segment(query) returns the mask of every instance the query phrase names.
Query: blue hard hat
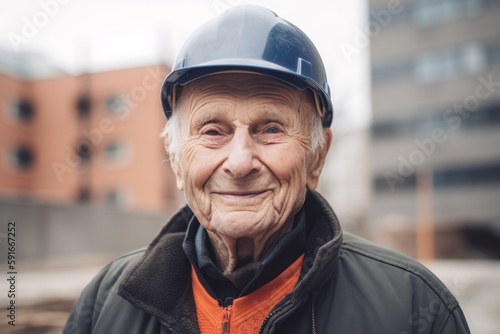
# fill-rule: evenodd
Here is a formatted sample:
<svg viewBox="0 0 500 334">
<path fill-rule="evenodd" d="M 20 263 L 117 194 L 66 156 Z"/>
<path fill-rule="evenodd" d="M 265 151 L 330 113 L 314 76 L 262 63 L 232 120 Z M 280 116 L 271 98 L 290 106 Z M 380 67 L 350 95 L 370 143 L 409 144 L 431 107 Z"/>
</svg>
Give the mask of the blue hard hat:
<svg viewBox="0 0 500 334">
<path fill-rule="evenodd" d="M 184 44 L 170 73 L 164 81 L 161 94 L 163 109 L 168 119 L 171 115 L 175 96 L 175 87 L 209 75 L 229 71 L 243 71 L 263 74 L 280 80 L 302 90 L 307 88 L 313 91 L 318 98 L 320 112 L 324 114 L 322 123 L 324 127 L 330 127 L 333 117 L 333 107 L 330 97 L 330 91 L 323 63 L 317 49 L 308 37 L 296 26 L 281 18 L 271 11 L 263 7 L 252 5 L 243 5 L 226 10 L 218 17 L 204 24 L 193 33 Z"/>
</svg>

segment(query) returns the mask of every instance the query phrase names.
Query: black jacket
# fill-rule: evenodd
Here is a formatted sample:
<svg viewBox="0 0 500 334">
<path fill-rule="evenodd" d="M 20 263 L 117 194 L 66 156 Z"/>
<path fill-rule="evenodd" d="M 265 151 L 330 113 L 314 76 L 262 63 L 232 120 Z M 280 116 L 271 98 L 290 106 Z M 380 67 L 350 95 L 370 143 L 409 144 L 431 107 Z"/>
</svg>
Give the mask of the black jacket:
<svg viewBox="0 0 500 334">
<path fill-rule="evenodd" d="M 412 333 L 470 333 L 464 316 L 456 300 L 447 289 L 432 273 L 412 259 L 398 253 L 379 247 L 348 233 L 343 234 L 335 214 L 326 201 L 317 192 L 307 195 L 305 204 L 308 233 L 308 243 L 299 280 L 293 291 L 274 307 L 261 327 L 261 333 L 316 333 L 320 334 L 339 333 L 401 334 Z M 182 248 L 187 225 L 193 214 L 187 206 L 176 214 L 147 248 L 122 256 L 105 267 L 85 289 L 75 304 L 63 333 L 130 334 L 168 333 L 191 334 L 198 333 L 197 319 L 191 287 L 190 264 Z"/>
</svg>

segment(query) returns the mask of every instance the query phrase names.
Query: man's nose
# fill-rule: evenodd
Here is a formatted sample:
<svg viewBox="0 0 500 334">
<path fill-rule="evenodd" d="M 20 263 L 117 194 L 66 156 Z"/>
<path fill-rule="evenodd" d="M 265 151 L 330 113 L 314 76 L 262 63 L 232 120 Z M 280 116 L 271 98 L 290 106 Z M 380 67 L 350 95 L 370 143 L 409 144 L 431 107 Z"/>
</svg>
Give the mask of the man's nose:
<svg viewBox="0 0 500 334">
<path fill-rule="evenodd" d="M 223 168 L 225 172 L 236 178 L 241 178 L 260 170 L 262 166 L 260 162 L 256 157 L 256 150 L 255 143 L 246 129 L 237 129 L 234 134 L 228 146 L 229 152 L 226 160 L 223 165 Z"/>
</svg>

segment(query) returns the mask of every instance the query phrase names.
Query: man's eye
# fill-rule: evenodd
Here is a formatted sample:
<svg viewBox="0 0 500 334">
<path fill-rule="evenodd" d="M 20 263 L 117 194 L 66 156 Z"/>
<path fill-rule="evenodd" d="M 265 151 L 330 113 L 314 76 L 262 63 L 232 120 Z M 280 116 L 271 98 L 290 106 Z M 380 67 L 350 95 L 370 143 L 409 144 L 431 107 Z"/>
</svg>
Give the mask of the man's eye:
<svg viewBox="0 0 500 334">
<path fill-rule="evenodd" d="M 277 134 L 275 133 L 279 133 L 282 131 L 277 127 L 270 127 L 265 130 L 266 133 Z"/>
<path fill-rule="evenodd" d="M 216 130 L 208 130 L 204 133 L 207 135 L 212 136 L 217 136 L 221 134 Z"/>
</svg>

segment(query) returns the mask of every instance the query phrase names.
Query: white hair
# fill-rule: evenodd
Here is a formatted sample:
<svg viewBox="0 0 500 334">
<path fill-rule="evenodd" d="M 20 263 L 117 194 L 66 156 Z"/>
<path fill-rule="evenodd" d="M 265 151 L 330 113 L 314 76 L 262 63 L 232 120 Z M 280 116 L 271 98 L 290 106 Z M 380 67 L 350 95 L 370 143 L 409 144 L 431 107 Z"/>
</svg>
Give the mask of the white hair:
<svg viewBox="0 0 500 334">
<path fill-rule="evenodd" d="M 310 147 L 312 152 L 317 152 L 315 151 L 324 147 L 325 143 L 325 137 L 324 130 L 321 117 L 320 117 L 319 113 L 315 110 L 313 110 L 313 114 L 312 119 L 310 131 Z"/>
<path fill-rule="evenodd" d="M 169 157 L 170 158 L 175 157 L 175 159 L 179 159 L 179 155 L 181 143 L 180 122 L 180 110 L 176 110 L 167 121 L 167 122 L 161 133 L 161 137 L 164 138 L 166 151 Z"/>
</svg>

